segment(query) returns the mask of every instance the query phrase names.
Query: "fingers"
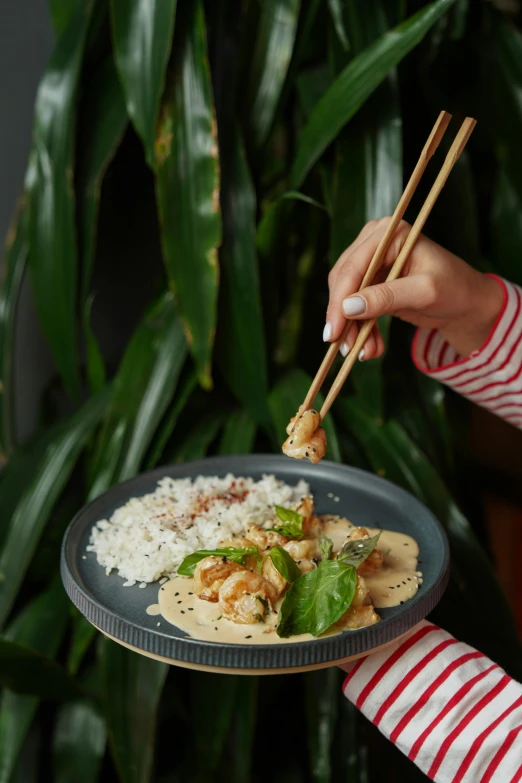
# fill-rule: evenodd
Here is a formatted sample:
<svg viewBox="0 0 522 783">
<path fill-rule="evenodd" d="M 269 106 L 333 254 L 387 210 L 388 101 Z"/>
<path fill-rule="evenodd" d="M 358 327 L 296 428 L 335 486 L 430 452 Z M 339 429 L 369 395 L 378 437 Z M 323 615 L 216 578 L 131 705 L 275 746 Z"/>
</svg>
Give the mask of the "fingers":
<svg viewBox="0 0 522 783">
<path fill-rule="evenodd" d="M 342 310 L 346 318 L 367 320 L 387 314 L 395 314 L 405 310 L 421 312 L 435 302 L 437 294 L 432 279 L 426 275 L 419 274 L 404 278 L 400 278 L 390 283 L 386 282 L 365 288 L 362 292 L 344 299 L 342 303 Z"/>
<path fill-rule="evenodd" d="M 330 299 L 327 312 L 326 323 L 323 337 L 325 341 L 337 340 L 342 330 L 345 317 L 342 308 L 342 301 L 358 290 L 370 263 L 389 223 L 387 218 L 372 224 L 367 224 L 360 236 L 342 255 L 329 276 Z M 402 221 L 387 251 L 385 262 L 393 261 L 400 251 L 410 227 Z"/>
<path fill-rule="evenodd" d="M 380 357 L 385 351 L 384 341 L 376 323 L 358 356 L 360 361 L 365 361 L 369 359 Z M 354 345 L 358 334 L 358 328 L 357 324 L 353 323 L 350 328 L 348 334 L 340 347 L 340 353 L 345 358 Z"/>
</svg>

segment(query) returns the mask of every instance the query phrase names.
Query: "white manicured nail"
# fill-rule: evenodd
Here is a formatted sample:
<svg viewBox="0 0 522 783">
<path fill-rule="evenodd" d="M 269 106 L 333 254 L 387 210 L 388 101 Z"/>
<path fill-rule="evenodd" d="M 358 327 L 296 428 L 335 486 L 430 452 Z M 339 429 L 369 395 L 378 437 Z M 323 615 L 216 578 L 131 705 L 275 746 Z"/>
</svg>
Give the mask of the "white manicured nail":
<svg viewBox="0 0 522 783">
<path fill-rule="evenodd" d="M 346 357 L 348 354 L 350 349 L 348 344 L 345 342 L 343 342 L 340 347 L 340 352 L 343 357 Z"/>
<path fill-rule="evenodd" d="M 343 300 L 342 306 L 344 314 L 347 316 L 359 315 L 365 312 L 367 305 L 365 299 L 360 296 L 354 296 Z"/>
<path fill-rule="evenodd" d="M 365 354 L 365 350 L 363 349 L 362 349 L 359 354 L 358 357 L 359 361 L 363 361 L 364 359 Z"/>
<path fill-rule="evenodd" d="M 331 339 L 332 335 L 332 325 L 328 322 L 327 322 L 324 328 L 323 333 L 323 341 L 327 342 Z"/>
</svg>

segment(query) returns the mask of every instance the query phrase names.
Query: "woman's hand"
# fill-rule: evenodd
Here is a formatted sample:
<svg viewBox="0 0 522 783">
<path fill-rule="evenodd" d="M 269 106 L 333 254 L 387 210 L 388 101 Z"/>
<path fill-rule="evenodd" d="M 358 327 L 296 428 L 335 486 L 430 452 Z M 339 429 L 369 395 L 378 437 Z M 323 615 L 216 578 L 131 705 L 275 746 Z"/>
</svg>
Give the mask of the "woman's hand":
<svg viewBox="0 0 522 783">
<path fill-rule="evenodd" d="M 402 277 L 390 283 L 383 282 L 400 251 L 409 232 L 410 226 L 402 221 L 388 249 L 383 264 L 372 285 L 357 294 L 359 286 L 389 222 L 389 217 L 367 223 L 357 238 L 343 253 L 331 271 L 328 279 L 330 296 L 323 339 L 328 342 L 336 340 L 340 335 L 347 319 L 365 320 L 386 314 L 392 314 L 419 327 L 439 330 L 450 345 L 461 355 L 466 356 L 482 347 L 488 336 L 503 305 L 503 291 L 497 281 L 478 272 L 459 258 L 422 235 L 418 239 L 404 268 Z M 383 339 L 375 327 L 359 357 L 364 360 L 380 356 L 384 350 Z M 355 342 L 358 326 L 354 322 L 341 349 L 341 354 L 346 355 Z"/>
</svg>

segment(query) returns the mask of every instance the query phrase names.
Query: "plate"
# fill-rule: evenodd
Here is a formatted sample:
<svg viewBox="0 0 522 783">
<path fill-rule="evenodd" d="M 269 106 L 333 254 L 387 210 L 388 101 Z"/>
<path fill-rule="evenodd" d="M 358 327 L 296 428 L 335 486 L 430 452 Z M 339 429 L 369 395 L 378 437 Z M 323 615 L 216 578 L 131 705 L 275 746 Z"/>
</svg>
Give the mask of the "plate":
<svg viewBox="0 0 522 783">
<path fill-rule="evenodd" d="M 278 455 L 243 455 L 211 458 L 157 469 L 117 485 L 83 508 L 70 523 L 62 543 L 61 570 L 64 586 L 72 602 L 89 621 L 109 637 L 141 654 L 187 668 L 245 674 L 269 674 L 304 671 L 333 665 L 362 656 L 391 643 L 409 631 L 431 612 L 442 596 L 448 581 L 449 559 L 448 543 L 441 525 L 426 507 L 404 490 L 383 479 L 361 470 L 326 461 L 316 465 L 300 462 Z M 252 646 L 195 640 L 178 628 L 163 621 L 158 629 L 157 617 L 146 615 L 146 608 L 157 601 L 158 583 L 150 584 L 145 588 L 123 587 L 124 580 L 115 573 L 106 576 L 104 568 L 98 564 L 95 554 L 86 551 L 92 526 L 99 520 L 108 517 L 129 499 L 154 491 L 158 480 L 167 475 L 175 479 L 201 475 L 224 476 L 228 473 L 258 479 L 264 474 L 272 474 L 290 484 L 296 484 L 301 479 L 308 481 L 315 500 L 317 513 L 344 515 L 356 525 L 388 529 L 408 534 L 417 540 L 420 550 L 420 569 L 423 574 L 423 582 L 415 596 L 403 605 L 379 610 L 382 621 L 372 626 L 320 639 L 286 644 Z"/>
</svg>

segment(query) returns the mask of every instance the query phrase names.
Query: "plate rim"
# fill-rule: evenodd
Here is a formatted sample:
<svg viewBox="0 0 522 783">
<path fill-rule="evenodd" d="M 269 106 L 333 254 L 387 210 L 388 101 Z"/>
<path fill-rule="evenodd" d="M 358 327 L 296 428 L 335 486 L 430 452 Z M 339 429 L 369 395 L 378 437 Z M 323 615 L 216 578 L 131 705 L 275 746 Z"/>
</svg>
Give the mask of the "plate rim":
<svg viewBox="0 0 522 783">
<path fill-rule="evenodd" d="M 337 473 L 348 473 L 390 488 L 421 506 L 438 532 L 442 548 L 442 560 L 437 579 L 428 590 L 415 596 L 407 614 L 385 619 L 373 626 L 320 639 L 276 644 L 250 645 L 233 644 L 171 635 L 156 629 L 146 628 L 103 605 L 77 582 L 68 559 L 68 545 L 76 523 L 104 500 L 106 496 L 117 488 L 121 490 L 139 480 L 152 483 L 163 476 L 187 473 L 193 476 L 201 466 L 207 471 L 216 465 L 216 473 L 227 472 L 227 463 L 240 459 L 245 461 L 245 476 L 248 471 L 246 462 L 273 462 L 274 468 L 265 469 L 277 475 L 278 468 L 291 465 L 295 462 L 280 454 L 219 455 L 178 464 L 161 466 L 116 484 L 78 510 L 69 524 L 62 539 L 60 567 L 63 584 L 70 599 L 89 622 L 115 638 L 134 648 L 170 659 L 172 663 L 181 662 L 228 669 L 297 669 L 305 665 L 321 664 L 343 658 L 342 641 L 349 635 L 355 655 L 393 640 L 426 618 L 442 597 L 449 579 L 449 542 L 440 522 L 430 509 L 411 493 L 385 478 L 359 468 L 327 460 L 321 462 L 322 468 Z M 250 470 L 263 473 L 265 468 L 254 467 Z M 238 658 L 248 659 L 238 665 Z M 304 475 L 304 479 L 310 482 L 310 476 Z M 368 638 L 369 645 L 361 642 Z"/>
</svg>

